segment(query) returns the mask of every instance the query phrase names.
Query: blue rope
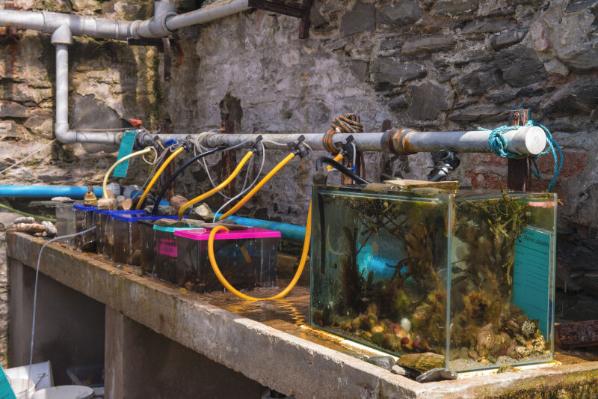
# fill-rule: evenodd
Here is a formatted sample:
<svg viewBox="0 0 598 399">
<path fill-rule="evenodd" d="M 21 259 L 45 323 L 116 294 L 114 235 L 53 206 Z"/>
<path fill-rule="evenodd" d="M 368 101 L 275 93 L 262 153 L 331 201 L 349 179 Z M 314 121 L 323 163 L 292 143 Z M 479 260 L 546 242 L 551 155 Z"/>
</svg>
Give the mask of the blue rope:
<svg viewBox="0 0 598 399">
<path fill-rule="evenodd" d="M 547 140 L 547 148 L 541 153 L 531 158 L 536 168 L 533 173 L 537 178 L 541 178 L 541 174 L 536 165 L 535 160 L 548 154 L 552 154 L 554 163 L 553 175 L 548 185 L 548 191 L 552 191 L 555 187 L 563 167 L 565 158 L 561 146 L 557 143 L 549 129 L 543 125 L 532 120 L 528 120 L 527 126 L 536 126 L 541 128 L 545 133 Z M 525 158 L 525 156 L 508 150 L 508 144 L 507 140 L 504 136 L 505 133 L 520 128 L 517 126 L 509 126 L 505 125 L 496 128 L 491 131 L 489 136 L 488 143 L 491 151 L 499 157 L 517 159 Z"/>
</svg>

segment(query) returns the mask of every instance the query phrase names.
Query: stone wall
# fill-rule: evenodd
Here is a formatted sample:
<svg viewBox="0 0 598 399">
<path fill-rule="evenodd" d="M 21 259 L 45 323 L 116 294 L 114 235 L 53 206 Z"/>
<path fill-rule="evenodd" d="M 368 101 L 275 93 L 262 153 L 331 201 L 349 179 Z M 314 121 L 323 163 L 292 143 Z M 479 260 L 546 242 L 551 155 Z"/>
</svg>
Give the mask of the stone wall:
<svg viewBox="0 0 598 399">
<path fill-rule="evenodd" d="M 186 29 L 177 33 L 170 66 L 170 81 L 159 80 L 165 65 L 153 47 L 129 47 L 123 43 L 77 37 L 71 51 L 71 124 L 75 127 L 121 127 L 125 118 L 142 118 L 149 128 L 163 127 L 177 133 L 191 133 L 218 127 L 229 104 L 238 104 L 236 129 L 245 132 L 324 132 L 335 115 L 345 112 L 358 112 L 368 131 L 380 131 L 384 123 L 424 130 L 443 130 L 498 126 L 506 122 L 509 109 L 531 107 L 534 118 L 551 128 L 568 156 L 557 190 L 562 202 L 559 219 L 561 230 L 574 240 L 585 239 L 586 246 L 571 244 L 566 259 L 584 259 L 590 249 L 598 247 L 598 134 L 598 0 L 315 0 L 309 39 L 300 40 L 298 20 L 261 11 L 248 12 L 205 26 Z M 39 149 L 40 154 L 9 173 L 0 175 L 0 182 L 99 183 L 101 174 L 114 159 L 112 153 L 86 153 L 81 146 L 45 146 L 52 137 L 53 109 L 54 53 L 48 35 L 0 28 L 0 169 Z M 305 215 L 314 160 L 293 161 L 251 204 L 249 211 L 254 215 L 301 223 Z M 4 3 L 5 8 L 53 10 L 126 19 L 143 18 L 151 14 L 150 1 L 90 0 L 19 0 Z M 455 173 L 464 186 L 500 188 L 505 185 L 506 161 L 491 155 L 462 155 L 462 167 Z M 432 163 L 430 155 L 390 158 L 376 154 L 368 156 L 368 177 L 376 179 L 382 176 L 424 177 Z M 177 188 L 183 194 L 197 193 L 207 186 L 206 172 L 195 168 Z M 533 187 L 545 189 L 553 165 L 549 156 L 538 162 L 545 177 Z M 266 169 L 283 156 L 281 152 L 269 151 Z M 197 5 L 185 0 L 178 8 L 192 8 Z M 217 163 L 211 169 L 217 174 L 223 167 Z"/>
</svg>

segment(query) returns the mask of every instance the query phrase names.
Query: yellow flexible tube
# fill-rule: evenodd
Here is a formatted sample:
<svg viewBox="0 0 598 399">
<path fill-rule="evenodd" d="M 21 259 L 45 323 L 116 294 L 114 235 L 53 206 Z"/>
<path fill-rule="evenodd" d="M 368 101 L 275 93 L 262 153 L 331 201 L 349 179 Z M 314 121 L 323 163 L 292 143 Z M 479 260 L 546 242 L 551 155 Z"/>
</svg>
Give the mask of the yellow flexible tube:
<svg viewBox="0 0 598 399">
<path fill-rule="evenodd" d="M 335 161 L 339 163 L 341 163 L 344 157 L 342 153 L 338 153 L 333 159 Z M 329 172 L 333 171 L 335 169 L 331 166 L 327 166 L 326 169 Z"/>
<path fill-rule="evenodd" d="M 184 147 L 181 146 L 170 155 L 164 162 L 160 167 L 151 180 L 145 189 L 142 195 L 138 201 L 136 207 L 137 210 L 141 209 L 149 193 L 161 175 L 171 162 L 179 155 L 184 151 Z"/>
<path fill-rule="evenodd" d="M 216 234 L 220 231 L 228 231 L 229 229 L 224 226 L 217 226 L 211 230 L 208 241 L 208 254 L 210 263 L 213 270 L 221 284 L 229 291 L 236 296 L 247 301 L 254 301 L 275 300 L 284 298 L 293 290 L 300 278 L 304 270 L 307 260 L 310 248 L 311 230 L 311 223 L 312 205 L 310 201 L 306 224 L 306 229 L 302 252 L 298 267 L 294 276 L 286 288 L 274 296 L 262 298 L 254 297 L 246 294 L 238 290 L 225 278 L 220 269 L 215 258 L 214 245 Z"/>
<path fill-rule="evenodd" d="M 232 215 L 242 208 L 246 202 L 247 202 L 277 173 L 296 156 L 295 153 L 291 153 L 277 164 L 257 185 L 228 211 L 219 218 L 219 220 L 223 220 Z"/>
<path fill-rule="evenodd" d="M 102 188 L 103 192 L 103 197 L 107 199 L 107 187 L 109 178 L 113 172 L 116 167 L 122 163 L 132 158 L 144 155 L 154 150 L 152 147 L 146 147 L 145 149 L 132 153 L 116 161 L 108 170 L 104 176 Z"/>
<path fill-rule="evenodd" d="M 181 206 L 178 213 L 179 219 L 182 219 L 187 209 L 196 204 L 214 195 L 229 185 L 237 176 L 242 170 L 245 165 L 251 158 L 255 153 L 252 151 L 248 151 L 242 159 L 238 164 L 232 173 L 222 182 L 217 186 L 210 190 L 198 196 L 187 202 Z"/>
</svg>

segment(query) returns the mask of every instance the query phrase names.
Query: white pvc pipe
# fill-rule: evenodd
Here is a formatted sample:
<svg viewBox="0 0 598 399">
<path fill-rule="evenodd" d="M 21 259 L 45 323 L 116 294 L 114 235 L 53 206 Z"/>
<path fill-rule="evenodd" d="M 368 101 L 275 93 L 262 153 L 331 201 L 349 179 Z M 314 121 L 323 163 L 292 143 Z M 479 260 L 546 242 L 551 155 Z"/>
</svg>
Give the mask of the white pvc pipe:
<svg viewBox="0 0 598 399">
<path fill-rule="evenodd" d="M 166 20 L 166 26 L 168 30 L 172 31 L 186 27 L 208 23 L 220 19 L 245 11 L 249 9 L 248 0 L 232 0 L 229 3 L 203 7 L 199 9 L 183 14 L 171 17 Z"/>
<path fill-rule="evenodd" d="M 86 35 L 94 37 L 124 40 L 133 36 L 132 27 L 135 22 L 125 21 L 117 21 L 101 18 L 61 13 L 41 11 L 0 10 L 0 26 L 13 26 L 18 28 L 35 30 L 48 33 L 52 33 L 62 26 L 68 26 L 74 35 Z M 139 24 L 142 21 L 134 21 Z"/>
<path fill-rule="evenodd" d="M 410 132 L 406 134 L 403 143 L 403 147 L 407 153 L 426 152 L 432 152 L 442 150 L 450 150 L 458 152 L 490 152 L 489 140 L 490 130 L 483 130 L 481 131 L 471 131 L 461 132 L 457 131 L 443 132 Z M 547 142 L 546 136 L 544 132 L 540 127 L 530 126 L 524 126 L 515 130 L 509 131 L 504 134 L 507 144 L 507 149 L 512 152 L 524 155 L 536 155 L 542 152 L 546 148 Z"/>
<path fill-rule="evenodd" d="M 55 31 L 52 36 L 52 42 L 55 46 L 56 68 L 55 119 L 55 125 L 54 132 L 57 140 L 62 143 L 73 143 L 78 142 L 108 144 L 117 144 L 120 140 L 120 135 L 113 132 L 90 132 L 70 130 L 69 126 L 68 111 L 68 99 L 69 85 L 68 78 L 69 66 L 68 47 L 72 42 L 72 38 L 70 30 L 68 26 L 64 25 Z"/>
</svg>

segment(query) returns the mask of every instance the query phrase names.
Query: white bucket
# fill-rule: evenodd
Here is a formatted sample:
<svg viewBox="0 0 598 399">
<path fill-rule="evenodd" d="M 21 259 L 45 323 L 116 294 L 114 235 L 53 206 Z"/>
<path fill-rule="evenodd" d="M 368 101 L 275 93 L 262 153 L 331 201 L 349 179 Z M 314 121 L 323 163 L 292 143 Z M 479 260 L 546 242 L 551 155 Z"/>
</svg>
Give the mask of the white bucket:
<svg viewBox="0 0 598 399">
<path fill-rule="evenodd" d="M 14 378 L 9 380 L 9 382 L 17 399 L 31 399 L 35 391 L 35 385 L 33 381 L 27 378 Z"/>
<path fill-rule="evenodd" d="M 94 394 L 93 390 L 89 387 L 72 385 L 73 386 L 60 386 L 48 388 L 43 389 L 36 392 L 30 399 L 91 399 Z"/>
</svg>

